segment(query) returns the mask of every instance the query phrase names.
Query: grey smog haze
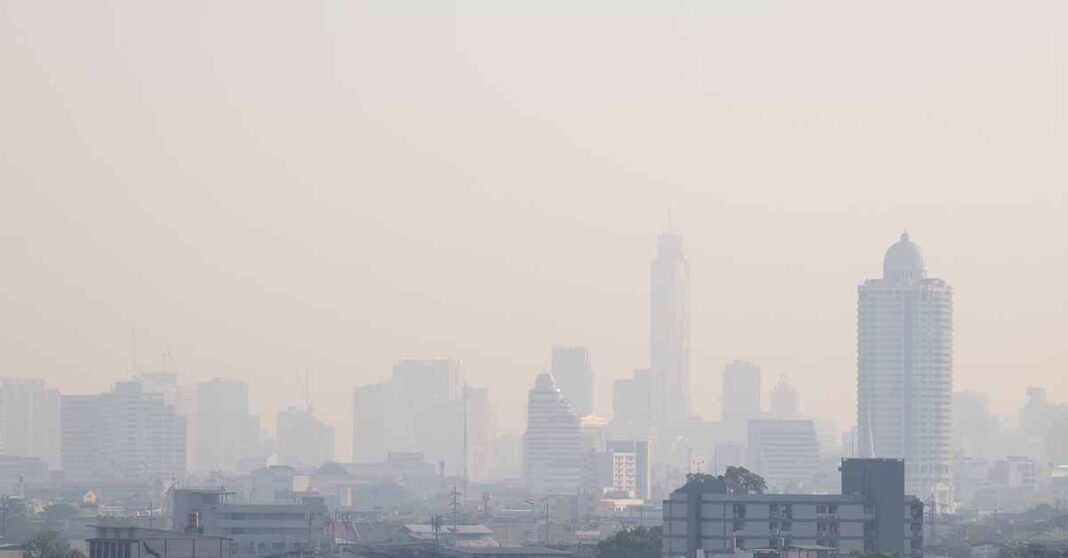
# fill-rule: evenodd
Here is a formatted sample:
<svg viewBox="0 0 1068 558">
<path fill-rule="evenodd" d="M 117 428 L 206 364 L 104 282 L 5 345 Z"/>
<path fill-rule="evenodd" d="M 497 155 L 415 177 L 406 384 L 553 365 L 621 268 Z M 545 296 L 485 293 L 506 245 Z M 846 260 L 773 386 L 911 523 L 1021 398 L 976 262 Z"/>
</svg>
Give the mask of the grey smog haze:
<svg viewBox="0 0 1068 558">
<path fill-rule="evenodd" d="M 0 376 L 38 377 L 68 393 L 100 392 L 139 369 L 171 368 L 190 384 L 223 375 L 248 382 L 252 405 L 269 427 L 276 410 L 305 403 L 298 371 L 318 412 L 337 427 L 337 456 L 349 456 L 352 386 L 383 380 L 400 358 L 456 357 L 471 384 L 490 388 L 502 431 L 522 431 L 527 393 L 538 373 L 549 370 L 552 345 L 587 345 L 596 379 L 594 409 L 609 414 L 612 381 L 648 364 L 649 271 L 658 235 L 670 226 L 682 234 L 689 263 L 691 408 L 705 418 L 719 417 L 720 370 L 736 358 L 759 362 L 769 386 L 782 374 L 799 387 L 802 409 L 848 428 L 856 421 L 857 285 L 880 274 L 884 251 L 906 229 L 923 249 L 929 271 L 954 285 L 954 388 L 986 390 L 998 412 L 1017 409 L 1028 385 L 1048 385 L 1052 399 L 1068 400 L 1068 4 L 1054 0 L 1007 2 L 528 2 L 186 2 L 0 0 Z"/>
</svg>

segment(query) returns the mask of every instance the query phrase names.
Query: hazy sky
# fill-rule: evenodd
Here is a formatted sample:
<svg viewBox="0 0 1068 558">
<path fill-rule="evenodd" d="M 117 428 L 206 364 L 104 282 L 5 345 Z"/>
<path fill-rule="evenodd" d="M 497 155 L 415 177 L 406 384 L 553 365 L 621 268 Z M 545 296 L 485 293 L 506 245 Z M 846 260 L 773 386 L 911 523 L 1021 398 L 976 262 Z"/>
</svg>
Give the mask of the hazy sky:
<svg viewBox="0 0 1068 558">
<path fill-rule="evenodd" d="M 338 456 L 349 456 L 352 386 L 384 379 L 400 357 L 458 357 L 472 384 L 489 386 L 505 430 L 523 427 L 526 394 L 556 343 L 588 343 L 598 378 L 597 407 L 609 412 L 612 381 L 647 362 L 648 275 L 655 242 L 671 207 L 691 263 L 693 406 L 708 418 L 718 417 L 720 369 L 730 359 L 759 361 L 768 387 L 784 373 L 800 388 L 803 410 L 831 417 L 844 429 L 855 420 L 856 286 L 881 272 L 882 253 L 906 228 L 926 252 L 929 274 L 947 279 L 955 288 L 955 386 L 989 391 L 998 410 L 1014 410 L 1028 385 L 1049 385 L 1053 397 L 1068 401 L 1068 7 L 1063 1 L 817 2 L 720 1 L 184 2 L 0 0 L 0 374 L 43 378 L 69 392 L 100 391 L 131 372 L 130 331 L 136 327 L 140 365 L 153 370 L 166 350 L 186 383 L 225 375 L 250 381 L 254 408 L 265 412 L 302 401 L 294 370 L 309 371 L 317 410 L 338 426 Z"/>
</svg>

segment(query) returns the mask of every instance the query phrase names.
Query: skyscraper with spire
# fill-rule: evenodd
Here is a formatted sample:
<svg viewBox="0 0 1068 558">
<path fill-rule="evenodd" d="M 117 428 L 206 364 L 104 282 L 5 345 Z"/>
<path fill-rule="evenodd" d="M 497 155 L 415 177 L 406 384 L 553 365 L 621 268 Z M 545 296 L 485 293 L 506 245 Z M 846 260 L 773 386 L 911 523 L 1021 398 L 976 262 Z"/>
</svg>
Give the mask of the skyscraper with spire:
<svg viewBox="0 0 1068 558">
<path fill-rule="evenodd" d="M 656 256 L 651 267 L 650 300 L 650 365 L 653 381 L 653 421 L 659 425 L 677 425 L 690 416 L 689 331 L 689 292 L 688 263 L 683 253 L 683 240 L 680 234 L 668 231 L 658 237 Z"/>
<path fill-rule="evenodd" d="M 927 277 L 924 258 L 918 246 L 905 234 L 885 252 L 882 279 L 868 279 L 858 290 L 858 446 L 861 457 L 900 458 L 905 462 L 906 492 L 925 500 L 950 503 L 952 496 L 951 468 L 952 460 L 951 413 L 952 389 L 952 289 L 944 280 Z"/>
</svg>

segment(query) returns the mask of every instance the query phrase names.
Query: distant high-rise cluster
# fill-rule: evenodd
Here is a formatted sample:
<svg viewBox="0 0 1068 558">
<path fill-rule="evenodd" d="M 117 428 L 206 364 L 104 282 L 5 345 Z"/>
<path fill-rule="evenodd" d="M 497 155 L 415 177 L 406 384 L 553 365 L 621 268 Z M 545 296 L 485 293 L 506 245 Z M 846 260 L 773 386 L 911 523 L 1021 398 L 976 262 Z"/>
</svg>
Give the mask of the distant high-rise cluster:
<svg viewBox="0 0 1068 558">
<path fill-rule="evenodd" d="M 186 419 L 175 412 L 174 406 L 165 402 L 161 394 L 145 392 L 140 381 L 117 382 L 112 391 L 101 394 L 62 396 L 62 462 L 64 472 L 71 478 L 179 478 L 186 470 Z"/>
<path fill-rule="evenodd" d="M 899 242 L 891 246 L 885 254 L 882 278 L 868 280 L 858 288 L 858 446 L 862 457 L 904 458 L 907 492 L 922 498 L 950 502 L 952 498 L 952 440 L 951 423 L 953 354 L 952 335 L 952 289 L 945 281 L 927 276 L 924 258 L 919 248 L 906 234 L 902 234 Z"/>
</svg>

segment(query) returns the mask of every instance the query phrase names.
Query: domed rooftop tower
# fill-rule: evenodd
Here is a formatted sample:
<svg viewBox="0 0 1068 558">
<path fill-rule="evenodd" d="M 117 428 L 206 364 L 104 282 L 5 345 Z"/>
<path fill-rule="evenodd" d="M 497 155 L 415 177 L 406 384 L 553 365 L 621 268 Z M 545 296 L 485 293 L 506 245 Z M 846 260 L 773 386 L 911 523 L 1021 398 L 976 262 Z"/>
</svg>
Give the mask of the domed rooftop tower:
<svg viewBox="0 0 1068 558">
<path fill-rule="evenodd" d="M 903 232 L 898 243 L 890 246 L 885 255 L 883 266 L 885 280 L 916 281 L 926 277 L 926 270 L 924 258 L 918 245 L 911 241 L 908 232 Z"/>
</svg>

